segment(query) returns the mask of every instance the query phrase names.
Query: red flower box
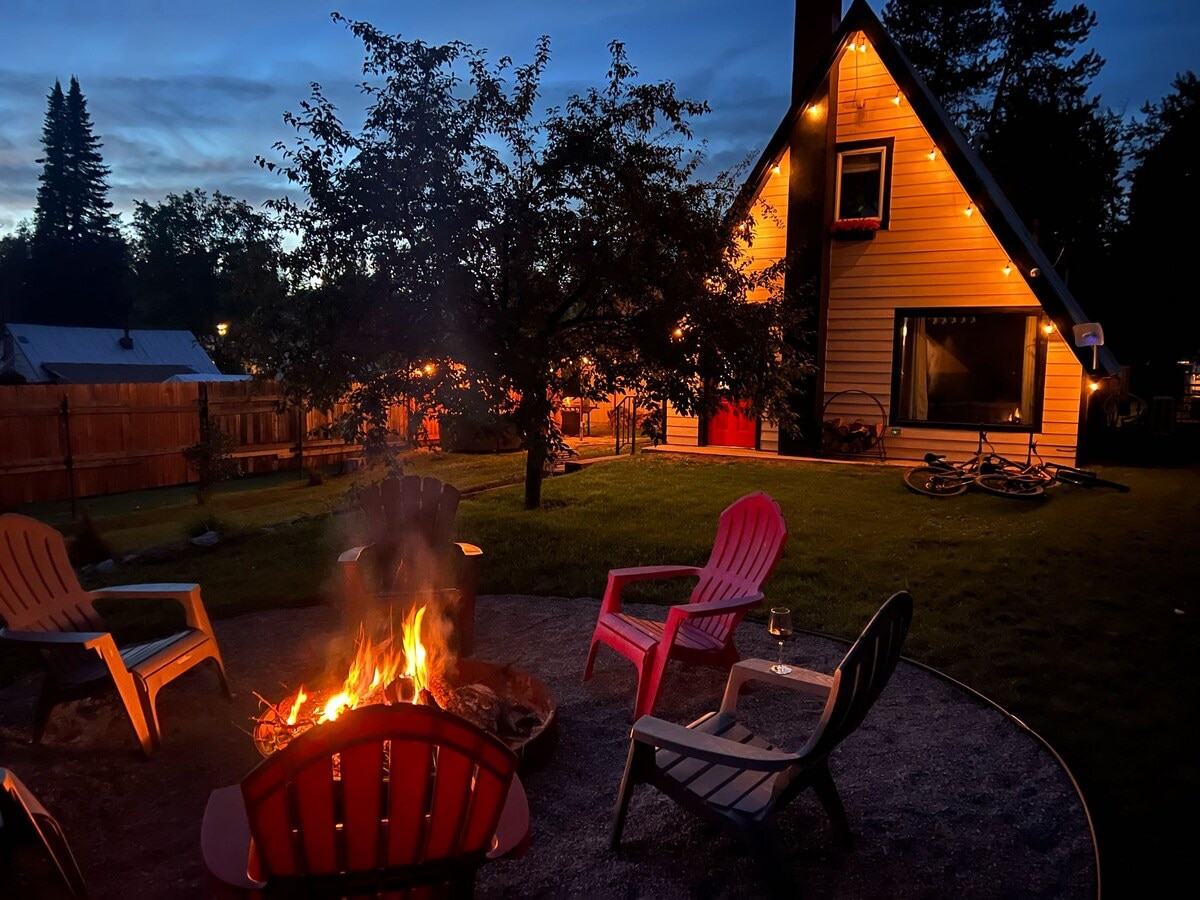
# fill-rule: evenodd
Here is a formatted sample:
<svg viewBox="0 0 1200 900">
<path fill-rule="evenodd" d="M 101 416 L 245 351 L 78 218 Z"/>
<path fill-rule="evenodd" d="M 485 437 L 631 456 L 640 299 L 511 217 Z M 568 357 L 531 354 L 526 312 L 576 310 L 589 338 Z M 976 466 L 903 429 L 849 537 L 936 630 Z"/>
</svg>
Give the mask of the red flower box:
<svg viewBox="0 0 1200 900">
<path fill-rule="evenodd" d="M 854 218 L 837 220 L 830 226 L 831 238 L 842 240 L 851 240 L 872 239 L 881 226 L 881 220 L 877 218 Z"/>
</svg>

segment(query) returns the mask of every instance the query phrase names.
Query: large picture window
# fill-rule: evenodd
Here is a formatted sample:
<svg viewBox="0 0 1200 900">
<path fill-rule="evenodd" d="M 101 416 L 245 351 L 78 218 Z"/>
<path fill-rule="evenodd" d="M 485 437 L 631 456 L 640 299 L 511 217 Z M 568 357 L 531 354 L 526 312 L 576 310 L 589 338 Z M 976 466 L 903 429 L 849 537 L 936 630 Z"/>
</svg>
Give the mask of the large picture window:
<svg viewBox="0 0 1200 900">
<path fill-rule="evenodd" d="M 835 211 L 835 220 L 872 218 L 879 219 L 881 228 L 887 228 L 889 216 L 891 171 L 894 139 L 888 138 L 883 140 L 844 143 L 837 146 L 837 161 Z"/>
<path fill-rule="evenodd" d="M 1046 348 L 1042 310 L 942 309 L 936 310 L 897 310 L 891 419 L 898 424 L 1030 431 L 1040 429 Z"/>
</svg>

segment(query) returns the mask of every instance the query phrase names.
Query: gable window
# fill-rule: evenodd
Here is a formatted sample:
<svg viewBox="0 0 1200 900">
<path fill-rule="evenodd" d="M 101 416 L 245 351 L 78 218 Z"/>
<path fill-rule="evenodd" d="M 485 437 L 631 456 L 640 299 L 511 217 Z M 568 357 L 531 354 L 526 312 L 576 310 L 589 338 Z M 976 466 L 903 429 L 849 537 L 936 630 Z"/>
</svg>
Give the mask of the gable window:
<svg viewBox="0 0 1200 900">
<path fill-rule="evenodd" d="M 889 216 L 891 175 L 894 138 L 846 143 L 837 145 L 837 160 L 835 210 L 835 220 L 868 219 L 879 219 L 881 228 L 887 228 Z"/>
<path fill-rule="evenodd" d="M 896 314 L 892 409 L 892 423 L 997 430 L 1032 431 L 1040 429 L 1046 350 L 1043 314 L 1038 309 L 971 309 L 898 310 Z"/>
</svg>

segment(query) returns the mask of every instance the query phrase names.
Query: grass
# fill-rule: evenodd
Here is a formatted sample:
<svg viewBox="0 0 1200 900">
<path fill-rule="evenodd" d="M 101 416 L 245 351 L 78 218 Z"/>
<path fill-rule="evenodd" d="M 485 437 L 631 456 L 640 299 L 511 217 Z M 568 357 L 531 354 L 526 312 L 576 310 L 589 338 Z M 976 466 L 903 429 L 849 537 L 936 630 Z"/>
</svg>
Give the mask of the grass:
<svg viewBox="0 0 1200 900">
<path fill-rule="evenodd" d="M 1029 505 L 974 493 L 954 500 L 929 500 L 906 492 L 897 468 L 701 459 L 650 454 L 545 482 L 543 510 L 522 512 L 518 486 L 465 497 L 459 513 L 459 534 L 484 548 L 481 592 L 598 597 L 610 566 L 704 562 L 720 510 L 747 491 L 767 490 L 783 507 L 791 535 L 785 556 L 768 587 L 768 601 L 792 607 L 797 626 L 852 638 L 889 593 L 909 589 L 918 603 L 906 653 L 976 687 L 1029 723 L 1062 753 L 1079 778 L 1096 816 L 1109 884 L 1141 885 L 1185 859 L 1188 834 L 1167 823 L 1191 820 L 1200 780 L 1195 749 L 1200 733 L 1195 668 L 1200 649 L 1194 593 L 1200 566 L 1200 469 L 1107 469 L 1104 475 L 1132 486 L 1128 494 L 1059 486 L 1045 503 Z M 251 491 L 232 484 L 214 502 L 220 517 L 241 527 L 242 536 L 175 562 L 135 567 L 120 574 L 120 581 L 199 580 L 213 616 L 317 601 L 337 551 L 349 545 L 348 516 L 327 515 L 349 483 L 341 478 L 315 488 L 274 481 Z M 186 506 L 154 499 L 116 498 L 92 505 L 92 516 L 108 541 L 126 546 L 140 535 L 164 531 Z M 519 475 L 520 457 L 425 457 L 412 465 L 464 487 Z M 678 597 L 663 585 L 629 595 L 657 601 Z M 252 535 L 251 527 L 306 516 L 293 524 Z M 122 626 L 138 632 L 154 623 L 126 621 Z M 581 667 L 588 635 L 579 635 Z"/>
</svg>

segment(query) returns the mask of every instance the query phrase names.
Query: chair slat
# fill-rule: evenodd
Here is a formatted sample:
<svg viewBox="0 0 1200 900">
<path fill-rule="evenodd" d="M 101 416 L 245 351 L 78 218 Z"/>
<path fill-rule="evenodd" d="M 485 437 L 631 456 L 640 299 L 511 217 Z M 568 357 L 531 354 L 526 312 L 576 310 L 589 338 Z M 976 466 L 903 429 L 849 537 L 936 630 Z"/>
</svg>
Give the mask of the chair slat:
<svg viewBox="0 0 1200 900">
<path fill-rule="evenodd" d="M 295 817 L 292 822 L 302 844 L 306 874 L 334 874 L 339 870 L 337 848 L 334 784 L 334 762 L 331 756 L 323 756 L 312 761 L 298 772 L 293 781 L 294 789 Z"/>
<path fill-rule="evenodd" d="M 418 740 L 392 740 L 388 817 L 389 823 L 385 866 L 399 866 L 416 864 L 425 858 L 426 832 L 433 788 L 434 745 L 423 738 Z"/>
<path fill-rule="evenodd" d="M 385 861 L 380 855 L 384 823 L 384 793 L 381 789 L 381 777 L 385 764 L 385 741 L 365 741 L 340 751 L 343 816 L 344 857 L 349 870 L 363 871 L 382 866 Z"/>
<path fill-rule="evenodd" d="M 472 774 L 475 768 L 473 758 L 457 749 L 441 746 L 437 758 L 437 763 L 432 803 L 431 828 L 427 848 L 428 858 L 441 858 L 461 854 L 460 837 L 466 820 L 465 814 L 469 808 L 472 792 Z"/>
</svg>

